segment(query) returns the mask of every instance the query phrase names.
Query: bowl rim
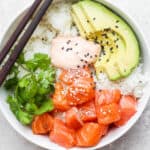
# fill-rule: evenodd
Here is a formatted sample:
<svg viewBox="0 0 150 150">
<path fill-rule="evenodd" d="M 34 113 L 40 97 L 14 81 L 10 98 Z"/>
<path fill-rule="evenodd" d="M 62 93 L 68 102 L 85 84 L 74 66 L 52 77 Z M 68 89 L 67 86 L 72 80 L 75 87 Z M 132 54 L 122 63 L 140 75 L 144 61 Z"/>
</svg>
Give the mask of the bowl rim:
<svg viewBox="0 0 150 150">
<path fill-rule="evenodd" d="M 148 43 L 145 37 L 143 32 L 140 28 L 138 24 L 137 24 L 135 20 L 126 9 L 122 8 L 121 8 L 114 3 L 107 0 L 95 0 L 98 2 L 103 4 L 115 12 L 127 21 L 132 28 L 134 27 L 134 31 L 136 35 L 137 34 L 138 39 L 139 39 L 143 42 L 140 42 L 141 45 L 145 45 L 144 46 L 147 51 L 148 57 L 150 57 L 150 52 L 148 49 Z M 143 108 L 136 117 L 130 124 L 126 129 L 113 139 L 109 140 L 103 144 L 104 145 L 88 148 L 86 148 L 86 150 L 93 150 L 99 148 L 101 148 L 110 144 L 117 140 L 129 131 L 133 126 L 138 121 L 147 105 L 148 101 L 150 97 L 150 92 L 147 96 L 147 100 L 146 98 L 144 105 L 143 103 Z M 25 139 L 31 143 L 32 143 L 40 147 L 48 149 L 52 149 L 51 148 L 46 146 L 43 144 L 42 145 L 36 141 L 26 135 L 18 128 L 13 124 L 8 114 L 5 114 L 5 112 L 2 106 L 0 104 L 0 110 L 2 113 L 4 117 L 15 131 L 16 131 Z M 26 6 L 12 19 L 10 24 L 9 25 L 6 29 L 1 39 L 0 44 L 1 45 L 3 44 L 3 40 L 4 40 L 6 36 L 8 31 L 11 27 L 15 21 L 16 20 L 30 7 L 28 6 Z M 72 150 L 79 149 L 77 148 L 71 148 Z M 84 150 L 85 148 L 79 148 Z M 65 148 L 61 148 L 59 149 L 63 149 Z M 150 84 L 149 87 L 150 89 Z M 150 73 L 150 70 L 149 71 Z"/>
</svg>

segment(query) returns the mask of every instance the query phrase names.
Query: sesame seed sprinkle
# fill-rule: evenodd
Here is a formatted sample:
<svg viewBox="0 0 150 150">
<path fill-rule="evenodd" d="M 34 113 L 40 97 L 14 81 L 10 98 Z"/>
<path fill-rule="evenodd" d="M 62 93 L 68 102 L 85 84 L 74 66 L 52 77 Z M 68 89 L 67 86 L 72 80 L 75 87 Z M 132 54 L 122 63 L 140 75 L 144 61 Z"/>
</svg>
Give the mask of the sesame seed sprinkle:
<svg viewBox="0 0 150 150">
<path fill-rule="evenodd" d="M 112 34 L 115 35 L 116 34 L 115 31 L 112 31 Z"/>
<path fill-rule="evenodd" d="M 71 40 L 69 40 L 68 39 L 67 44 L 70 44 Z"/>
<path fill-rule="evenodd" d="M 75 46 L 78 46 L 78 43 L 75 43 Z"/>
<path fill-rule="evenodd" d="M 107 59 L 106 62 L 109 62 L 109 59 Z"/>
<path fill-rule="evenodd" d="M 93 19 L 94 20 L 96 20 L 95 16 Z"/>
<path fill-rule="evenodd" d="M 107 40 L 106 45 L 109 45 L 109 41 L 108 42 Z"/>
<path fill-rule="evenodd" d="M 72 50 L 72 48 L 67 48 L 66 51 Z"/>
<path fill-rule="evenodd" d="M 111 52 L 113 49 L 113 47 L 111 47 L 110 50 Z"/>
</svg>

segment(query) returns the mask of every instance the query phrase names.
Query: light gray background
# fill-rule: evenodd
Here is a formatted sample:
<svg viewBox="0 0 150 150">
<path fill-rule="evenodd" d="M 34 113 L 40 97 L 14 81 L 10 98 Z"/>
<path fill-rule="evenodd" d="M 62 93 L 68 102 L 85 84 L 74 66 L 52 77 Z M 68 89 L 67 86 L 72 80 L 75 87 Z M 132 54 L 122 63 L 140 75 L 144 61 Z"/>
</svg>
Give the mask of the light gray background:
<svg viewBox="0 0 150 150">
<path fill-rule="evenodd" d="M 100 149 L 103 150 L 150 150 L 150 102 L 147 107 L 142 116 L 133 128 L 121 138 L 117 141 L 104 148 Z M 119 6 L 134 18 L 140 26 L 144 33 L 149 43 L 150 43 L 150 0 L 108 0 L 118 5 Z M 0 150 L 43 150 L 43 149 L 32 144 L 27 141 L 20 136 L 8 123 L 0 112 Z M 22 10 L 28 5 L 32 3 L 33 0 L 0 0 L 0 41 L 5 31 L 14 17 Z"/>
</svg>

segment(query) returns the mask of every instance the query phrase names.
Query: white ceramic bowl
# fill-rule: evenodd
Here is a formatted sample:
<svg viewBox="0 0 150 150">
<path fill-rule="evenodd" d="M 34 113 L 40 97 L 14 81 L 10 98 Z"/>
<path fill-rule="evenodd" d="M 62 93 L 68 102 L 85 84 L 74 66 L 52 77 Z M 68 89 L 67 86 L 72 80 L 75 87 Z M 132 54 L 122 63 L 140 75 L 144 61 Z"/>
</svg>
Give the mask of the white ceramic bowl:
<svg viewBox="0 0 150 150">
<path fill-rule="evenodd" d="M 2 88 L 0 88 L 0 109 L 5 117 L 14 129 L 26 139 L 31 142 L 44 148 L 54 150 L 63 150 L 65 149 L 52 142 L 50 142 L 49 138 L 44 136 L 40 136 L 34 135 L 32 133 L 31 128 L 24 126 L 17 121 L 15 117 L 10 110 L 6 102 L 7 92 Z M 129 130 L 135 123 L 138 120 L 147 104 L 150 94 L 150 86 L 148 83 L 146 87 L 145 87 L 143 96 L 139 101 L 138 106 L 138 110 L 134 117 L 132 117 L 128 123 L 122 127 L 111 130 L 108 135 L 103 138 L 95 147 L 87 148 L 72 148 L 72 150 L 84 150 L 82 149 L 88 150 L 92 150 L 97 148 L 101 148 L 111 143 L 119 138 Z M 100 2 L 104 4 L 113 10 L 126 20 L 132 27 L 137 35 L 138 39 L 139 37 L 139 42 L 141 46 L 143 59 L 144 66 L 143 67 L 143 72 L 146 73 L 150 74 L 149 63 L 150 55 L 145 39 L 144 39 L 142 34 L 136 24 L 131 17 L 123 12 L 118 8 L 114 5 L 110 3 L 103 0 L 97 0 Z M 7 31 L 4 37 L 3 38 L 2 44 L 7 40 L 11 32 L 16 26 L 18 21 L 22 18 L 23 11 L 14 21 Z"/>
</svg>

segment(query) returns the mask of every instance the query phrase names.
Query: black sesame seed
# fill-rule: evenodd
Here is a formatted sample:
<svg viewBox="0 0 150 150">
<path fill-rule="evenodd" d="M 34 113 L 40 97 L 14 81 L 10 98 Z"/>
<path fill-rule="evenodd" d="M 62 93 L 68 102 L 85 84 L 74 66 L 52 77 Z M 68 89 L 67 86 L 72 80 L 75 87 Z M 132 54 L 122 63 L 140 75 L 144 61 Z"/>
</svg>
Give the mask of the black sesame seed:
<svg viewBox="0 0 150 150">
<path fill-rule="evenodd" d="M 93 89 L 94 90 L 97 88 L 94 86 Z"/>
<path fill-rule="evenodd" d="M 95 54 L 95 57 L 97 57 L 97 54 Z"/>
<path fill-rule="evenodd" d="M 107 32 L 111 30 L 111 28 L 105 28 L 104 31 Z"/>
<path fill-rule="evenodd" d="M 94 57 L 92 56 L 91 54 L 90 58 Z"/>
<path fill-rule="evenodd" d="M 109 45 L 109 41 L 108 42 L 107 40 L 106 45 Z"/>
<path fill-rule="evenodd" d="M 91 64 L 88 64 L 88 67 L 91 67 Z"/>
<path fill-rule="evenodd" d="M 93 19 L 94 20 L 96 20 L 95 16 Z"/>
<path fill-rule="evenodd" d="M 72 50 L 72 48 L 67 48 L 66 51 Z"/>
<path fill-rule="evenodd" d="M 101 70 L 100 73 L 103 73 Z"/>
<path fill-rule="evenodd" d="M 116 49 L 117 48 L 120 46 L 116 45 Z"/>
<path fill-rule="evenodd" d="M 108 35 L 106 33 L 102 33 L 104 34 L 102 34 L 100 35 L 104 37 Z"/>
<path fill-rule="evenodd" d="M 89 20 L 87 20 L 87 23 L 89 23 Z"/>
<path fill-rule="evenodd" d="M 95 38 L 95 41 L 99 40 L 98 39 L 97 35 Z"/>
<path fill-rule="evenodd" d="M 108 39 L 108 36 L 106 34 L 105 38 Z"/>
<path fill-rule="evenodd" d="M 89 62 L 85 61 L 86 64 Z"/>
<path fill-rule="evenodd" d="M 116 20 L 116 23 L 119 23 L 119 20 Z"/>
<path fill-rule="evenodd" d="M 85 55 L 84 53 L 84 57 L 87 57 L 86 53 Z"/>
<path fill-rule="evenodd" d="M 83 62 L 83 59 L 79 60 L 82 62 Z"/>
<path fill-rule="evenodd" d="M 64 47 L 60 48 L 63 50 L 64 50 Z"/>
<path fill-rule="evenodd" d="M 109 59 L 107 59 L 106 62 L 109 62 Z"/>
<path fill-rule="evenodd" d="M 87 65 L 83 65 L 83 68 L 87 67 L 85 66 Z"/>
<path fill-rule="evenodd" d="M 111 52 L 113 49 L 113 47 L 111 47 L 110 50 Z"/>
<path fill-rule="evenodd" d="M 119 28 L 120 27 L 116 25 L 115 28 Z"/>
<path fill-rule="evenodd" d="M 75 43 L 75 46 L 78 46 L 78 43 Z"/>
<path fill-rule="evenodd" d="M 100 43 L 96 40 L 94 40 L 95 45 L 96 44 L 98 44 Z"/>
<path fill-rule="evenodd" d="M 80 68 L 79 64 L 77 67 L 78 68 Z"/>
<path fill-rule="evenodd" d="M 89 53 L 87 53 L 87 56 L 89 56 Z"/>
<path fill-rule="evenodd" d="M 69 40 L 68 39 L 67 44 L 70 44 L 71 40 Z"/>
<path fill-rule="evenodd" d="M 99 89 L 99 93 L 100 92 L 103 90 Z"/>
<path fill-rule="evenodd" d="M 115 31 L 112 31 L 112 34 L 115 35 L 116 34 Z"/>
</svg>

